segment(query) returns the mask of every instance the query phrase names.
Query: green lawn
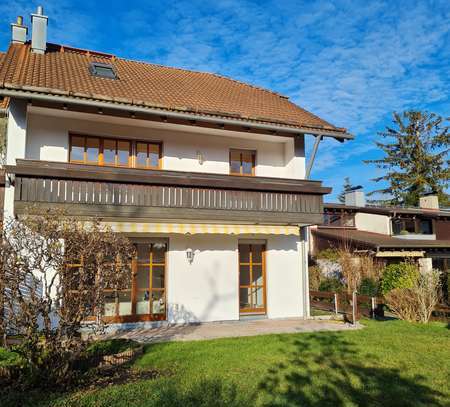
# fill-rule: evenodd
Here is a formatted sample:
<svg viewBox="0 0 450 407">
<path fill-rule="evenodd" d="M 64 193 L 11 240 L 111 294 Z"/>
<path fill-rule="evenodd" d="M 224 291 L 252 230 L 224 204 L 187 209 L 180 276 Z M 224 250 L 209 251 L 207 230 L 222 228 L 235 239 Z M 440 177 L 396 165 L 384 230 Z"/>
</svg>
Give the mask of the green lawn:
<svg viewBox="0 0 450 407">
<path fill-rule="evenodd" d="M 201 342 L 168 343 L 148 346 L 143 357 L 136 362 L 136 368 L 154 367 L 165 372 L 160 378 L 59 396 L 46 394 L 27 395 L 29 405 L 122 406 L 202 406 L 243 405 L 282 406 L 450 406 L 450 330 L 446 324 L 438 323 L 419 325 L 396 321 L 375 322 L 365 321 L 366 329 L 336 333 L 287 334 L 216 340 Z M 24 405 L 25 401 L 15 400 L 16 405 Z"/>
</svg>

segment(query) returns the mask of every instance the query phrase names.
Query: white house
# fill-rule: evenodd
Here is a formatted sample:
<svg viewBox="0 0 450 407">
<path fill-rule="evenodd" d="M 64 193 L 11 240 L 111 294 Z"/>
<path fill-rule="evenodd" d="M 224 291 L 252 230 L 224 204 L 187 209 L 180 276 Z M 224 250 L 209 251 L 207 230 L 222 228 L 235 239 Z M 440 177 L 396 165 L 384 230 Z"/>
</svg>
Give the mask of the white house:
<svg viewBox="0 0 450 407">
<path fill-rule="evenodd" d="M 32 19 L 31 42 L 20 18 L 12 27 L 12 41 L 6 53 L 0 55 L 0 95 L 8 99 L 7 156 L 4 214 L 19 216 L 32 204 L 40 208 L 65 208 L 70 214 L 85 218 L 96 217 L 134 241 L 137 251 L 128 290 L 109 294 L 104 318 L 112 322 L 166 320 L 173 322 L 236 320 L 249 315 L 264 315 L 268 318 L 307 317 L 309 312 L 308 295 L 306 226 L 323 222 L 323 195 L 331 192 L 318 181 L 306 180 L 304 134 L 316 135 L 315 151 L 322 137 L 332 137 L 341 141 L 351 138 L 345 129 L 335 127 L 292 103 L 285 96 L 214 74 L 190 71 L 123 59 L 113 55 L 47 43 L 47 18 L 39 7 Z"/>
<path fill-rule="evenodd" d="M 345 193 L 345 204 L 339 203 L 324 203 L 324 221 L 322 225 L 311 228 L 310 248 L 313 255 L 325 249 L 344 246 L 361 253 L 370 253 L 384 263 L 396 263 L 406 260 L 416 260 L 423 270 L 428 270 L 433 268 L 441 270 L 443 282 L 448 280 L 448 276 L 450 272 L 450 211 L 439 207 L 438 195 L 431 194 L 421 197 L 419 203 L 419 207 L 383 206 L 367 205 L 364 193 L 361 189 Z M 444 294 L 448 297 L 447 283 L 444 283 Z"/>
</svg>

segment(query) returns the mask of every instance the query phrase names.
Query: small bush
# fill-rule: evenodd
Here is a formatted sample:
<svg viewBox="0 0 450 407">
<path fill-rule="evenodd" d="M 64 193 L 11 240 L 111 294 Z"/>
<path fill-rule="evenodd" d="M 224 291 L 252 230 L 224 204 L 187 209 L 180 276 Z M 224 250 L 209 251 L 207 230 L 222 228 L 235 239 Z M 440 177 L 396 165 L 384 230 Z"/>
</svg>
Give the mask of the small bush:
<svg viewBox="0 0 450 407">
<path fill-rule="evenodd" d="M 26 361 L 19 353 L 0 347 L 0 368 L 21 368 L 25 367 Z"/>
<path fill-rule="evenodd" d="M 417 280 L 419 275 L 419 271 L 418 267 L 414 264 L 409 262 L 400 262 L 402 263 L 392 264 L 388 265 L 385 269 L 382 276 L 381 287 L 382 293 L 385 295 L 394 289 L 412 288 Z"/>
<path fill-rule="evenodd" d="M 429 320 L 435 307 L 438 303 L 440 294 L 439 289 L 439 281 L 440 273 L 437 269 L 432 271 L 420 274 L 413 283 L 411 287 L 394 288 L 386 294 L 386 298 L 387 304 L 392 311 L 401 319 L 413 322 L 427 323 Z"/>
<path fill-rule="evenodd" d="M 13 351 L 0 347 L 0 395 L 2 391 L 8 388 L 19 386 L 23 381 L 27 379 L 26 370 L 26 360 L 17 352 Z"/>
<path fill-rule="evenodd" d="M 319 287 L 319 291 L 327 291 L 338 292 L 342 291 L 344 287 L 342 283 L 339 279 L 330 277 L 326 278 L 321 281 Z"/>
</svg>

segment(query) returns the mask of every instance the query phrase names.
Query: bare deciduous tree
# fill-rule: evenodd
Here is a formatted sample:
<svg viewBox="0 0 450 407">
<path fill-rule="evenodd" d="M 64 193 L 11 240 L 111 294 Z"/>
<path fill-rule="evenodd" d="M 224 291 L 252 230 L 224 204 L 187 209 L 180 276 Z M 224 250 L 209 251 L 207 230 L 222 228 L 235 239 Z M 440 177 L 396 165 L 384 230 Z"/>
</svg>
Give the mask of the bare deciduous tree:
<svg viewBox="0 0 450 407">
<path fill-rule="evenodd" d="M 3 329 L 21 335 L 23 339 L 21 350 L 27 360 L 33 377 L 52 377 L 55 381 L 67 379 L 71 365 L 79 356 L 85 344 L 80 340 L 80 331 L 83 321 L 94 316 L 94 320 L 90 327 L 92 333 L 103 327 L 102 315 L 104 307 L 104 289 L 118 290 L 124 288 L 131 278 L 130 259 L 134 249 L 127 238 L 103 227 L 98 220 L 92 220 L 88 223 L 83 223 L 60 213 L 49 212 L 43 215 L 30 214 L 17 219 L 8 219 L 4 222 L 3 240 L 0 246 L 1 276 L 1 285 L 4 289 L 4 310 Z"/>
</svg>

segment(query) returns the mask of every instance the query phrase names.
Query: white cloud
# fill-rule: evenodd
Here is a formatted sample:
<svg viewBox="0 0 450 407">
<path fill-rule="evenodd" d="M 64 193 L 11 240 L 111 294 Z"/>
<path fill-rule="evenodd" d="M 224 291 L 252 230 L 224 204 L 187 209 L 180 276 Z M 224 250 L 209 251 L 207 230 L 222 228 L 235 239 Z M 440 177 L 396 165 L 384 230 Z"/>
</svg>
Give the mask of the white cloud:
<svg viewBox="0 0 450 407">
<path fill-rule="evenodd" d="M 38 0 L 29 1 L 25 0 L 13 0 L 0 3 L 0 20 L 2 29 L 0 31 L 0 42 L 6 45 L 1 48 L 6 49 L 10 39 L 10 30 L 5 28 L 9 28 L 9 24 L 16 20 L 17 15 L 24 16 L 24 24 L 28 26 L 29 30 L 29 36 L 31 33 L 31 13 L 35 13 L 38 5 L 43 5 L 45 15 L 49 16 L 48 41 L 83 48 L 95 47 L 98 43 L 93 35 L 95 23 L 93 17 L 81 6 L 74 2 L 67 0 L 48 0 L 44 1 Z"/>
<path fill-rule="evenodd" d="M 327 140 L 321 145 L 313 173 L 314 178 L 342 178 L 355 168 L 360 168 L 357 172 L 371 178 L 371 170 L 360 164 L 362 158 L 374 153 L 373 140 L 377 130 L 382 129 L 391 111 L 432 106 L 442 115 L 449 106 L 450 72 L 450 12 L 448 0 L 322 1 L 263 1 L 219 0 L 208 2 L 198 0 L 166 2 L 160 1 L 133 3 L 110 8 L 108 3 L 71 3 L 67 0 L 50 0 L 44 4 L 50 16 L 49 37 L 80 47 L 97 48 L 128 57 L 163 64 L 219 73 L 284 93 L 298 104 L 338 126 L 348 127 L 358 138 L 354 141 L 342 144 Z M 13 20 L 17 13 L 30 13 L 37 2 L 30 4 L 24 0 L 13 0 L 0 4 L 3 26 Z M 107 6 L 110 15 L 102 15 Z"/>
</svg>

